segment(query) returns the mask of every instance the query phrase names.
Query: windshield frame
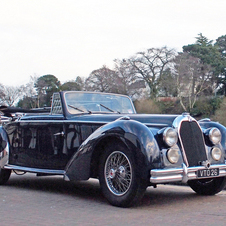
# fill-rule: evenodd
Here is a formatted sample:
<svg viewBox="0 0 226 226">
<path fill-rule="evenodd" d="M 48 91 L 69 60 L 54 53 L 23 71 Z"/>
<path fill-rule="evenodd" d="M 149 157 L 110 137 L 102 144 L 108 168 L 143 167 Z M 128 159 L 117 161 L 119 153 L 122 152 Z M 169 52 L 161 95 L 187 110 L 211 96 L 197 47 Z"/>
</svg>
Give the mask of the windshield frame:
<svg viewBox="0 0 226 226">
<path fill-rule="evenodd" d="M 108 113 L 113 114 L 111 113 L 122 114 L 135 114 L 136 112 L 135 108 L 131 99 L 131 98 L 125 95 L 110 93 L 99 92 L 77 91 L 67 91 L 62 95 L 64 96 L 65 104 L 68 113 L 72 115 L 81 114 L 101 113 L 105 114 Z M 118 107 L 118 109 L 113 105 L 113 101 L 117 101 Z M 121 105 L 126 104 L 127 107 Z M 123 104 L 119 104 L 120 101 Z M 77 107 L 77 112 L 76 110 Z"/>
</svg>

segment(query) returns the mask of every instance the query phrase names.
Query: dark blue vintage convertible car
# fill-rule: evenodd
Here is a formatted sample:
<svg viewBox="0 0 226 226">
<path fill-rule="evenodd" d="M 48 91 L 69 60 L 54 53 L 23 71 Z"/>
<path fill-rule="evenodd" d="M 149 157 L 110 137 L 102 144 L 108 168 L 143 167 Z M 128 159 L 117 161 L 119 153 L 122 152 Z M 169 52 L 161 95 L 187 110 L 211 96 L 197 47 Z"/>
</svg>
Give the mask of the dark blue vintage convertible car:
<svg viewBox="0 0 226 226">
<path fill-rule="evenodd" d="M 139 201 L 148 186 L 156 186 L 160 184 L 180 182 L 186 183 L 197 193 L 203 195 L 213 195 L 219 192 L 224 188 L 226 179 L 226 128 L 218 123 L 213 122 L 207 119 L 197 121 L 187 113 L 179 115 L 157 115 L 137 114 L 130 98 L 126 96 L 113 94 L 84 92 L 69 92 L 60 92 L 53 95 L 51 109 L 42 109 L 26 110 L 1 106 L 0 111 L 5 115 L 13 119 L 0 127 L 0 184 L 6 183 L 10 176 L 12 170 L 17 171 L 36 173 L 38 175 L 62 175 L 66 181 L 86 180 L 93 178 L 99 178 L 100 186 L 105 197 L 112 205 L 125 207 L 133 205 Z"/>
</svg>

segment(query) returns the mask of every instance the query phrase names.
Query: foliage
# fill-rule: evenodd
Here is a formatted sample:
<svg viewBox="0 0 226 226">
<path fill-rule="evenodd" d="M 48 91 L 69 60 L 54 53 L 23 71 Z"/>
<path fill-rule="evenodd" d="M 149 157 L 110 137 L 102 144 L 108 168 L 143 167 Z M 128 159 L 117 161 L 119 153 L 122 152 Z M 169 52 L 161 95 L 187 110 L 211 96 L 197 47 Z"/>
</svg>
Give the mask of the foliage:
<svg viewBox="0 0 226 226">
<path fill-rule="evenodd" d="M 159 108 L 161 111 L 161 113 L 168 114 L 179 114 L 183 112 L 184 111 L 181 106 L 180 103 L 177 98 L 173 97 L 175 98 L 169 97 L 161 97 L 163 98 L 158 98 L 158 101 L 156 103 Z"/>
<path fill-rule="evenodd" d="M 24 96 L 23 99 L 19 100 L 18 104 L 17 102 L 17 107 L 22 107 L 20 108 L 28 109 L 35 108 L 37 103 L 36 102 L 36 98 L 27 96 Z"/>
<path fill-rule="evenodd" d="M 196 39 L 196 43 L 194 44 L 190 44 L 186 46 L 183 46 L 183 52 L 185 52 L 191 54 L 191 55 L 200 59 L 201 59 L 202 63 L 207 64 L 211 64 L 209 65 L 214 66 L 216 62 L 216 60 L 220 60 L 217 58 L 220 58 L 220 53 L 216 47 L 214 45 L 213 47 L 212 41 L 207 38 L 200 33 L 198 37 Z"/>
<path fill-rule="evenodd" d="M 219 37 L 216 41 L 215 46 L 219 51 L 221 55 L 221 63 L 219 67 L 220 67 L 220 72 L 218 78 L 219 89 L 218 93 L 223 95 L 226 96 L 226 35 Z"/>
<path fill-rule="evenodd" d="M 50 106 L 51 104 L 51 98 L 53 93 L 57 91 L 59 91 L 60 83 L 60 81 L 53 75 L 47 74 L 49 75 L 44 75 L 38 78 L 35 84 L 35 86 L 37 93 L 37 107 Z"/>
<path fill-rule="evenodd" d="M 225 35 L 218 37 L 216 40 L 215 46 L 217 47 L 223 57 L 226 57 L 226 35 Z"/>
<path fill-rule="evenodd" d="M 161 97 L 156 99 L 156 101 L 152 99 L 143 99 L 134 101 L 134 104 L 137 111 L 137 113 L 154 114 L 179 114 L 183 112 L 183 110 L 177 98 L 169 97 Z"/>
<path fill-rule="evenodd" d="M 215 114 L 216 110 L 218 110 L 220 108 L 222 101 L 222 99 L 218 97 L 208 98 L 201 96 L 197 101 L 191 114 L 197 117 L 210 117 Z"/>
<path fill-rule="evenodd" d="M 84 83 L 81 77 L 78 76 L 75 81 L 70 81 L 66 82 L 60 86 L 60 90 L 63 91 L 81 91 L 83 89 Z"/>
<path fill-rule="evenodd" d="M 222 100 L 221 104 L 220 104 L 219 108 L 216 109 L 215 114 L 211 116 L 211 119 L 215 121 L 217 121 L 225 126 L 226 126 L 226 119 L 225 115 L 226 109 L 226 98 L 225 96 Z"/>
<path fill-rule="evenodd" d="M 8 87 L 0 84 L 0 104 L 15 105 L 18 101 L 18 106 L 25 108 L 29 108 L 49 106 L 53 92 L 64 90 L 81 90 L 118 93 L 129 95 L 135 102 L 138 112 L 147 113 L 179 113 L 186 111 L 196 115 L 212 115 L 218 109 L 221 102 L 219 98 L 212 98 L 217 94 L 226 95 L 226 34 L 217 38 L 215 43 L 200 33 L 196 39 L 196 43 L 183 46 L 183 53 L 175 53 L 175 51 L 166 47 L 158 48 L 151 48 L 137 53 L 131 57 L 122 59 L 115 59 L 113 70 L 104 65 L 100 68 L 92 71 L 89 76 L 85 80 L 78 76 L 74 80 L 68 81 L 62 84 L 54 75 L 49 74 L 38 77 L 33 77 L 29 83 L 19 87 Z"/>
<path fill-rule="evenodd" d="M 211 67 L 212 75 L 213 73 L 212 81 L 215 81 L 217 85 L 217 88 L 221 88 L 223 85 L 224 95 L 226 95 L 226 88 L 225 67 L 226 69 L 225 47 L 226 45 L 224 36 L 219 37 L 214 45 L 211 43 L 214 42 L 207 39 L 207 38 L 200 33 L 195 44 L 187 45 L 188 46 L 183 46 L 183 51 L 190 54 L 191 55 L 200 59 L 204 66 L 208 65 Z"/>
</svg>

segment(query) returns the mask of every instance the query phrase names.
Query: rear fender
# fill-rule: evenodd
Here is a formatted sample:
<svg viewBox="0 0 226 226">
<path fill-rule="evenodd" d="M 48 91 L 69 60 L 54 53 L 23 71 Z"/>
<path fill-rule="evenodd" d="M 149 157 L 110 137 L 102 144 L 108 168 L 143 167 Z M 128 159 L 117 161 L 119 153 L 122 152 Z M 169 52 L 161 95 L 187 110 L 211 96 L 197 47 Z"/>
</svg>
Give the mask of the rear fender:
<svg viewBox="0 0 226 226">
<path fill-rule="evenodd" d="M 9 157 L 9 145 L 8 138 L 7 134 L 3 128 L 4 127 L 0 127 L 0 167 L 2 168 L 8 163 Z"/>
<path fill-rule="evenodd" d="M 101 152 L 105 149 L 101 148 L 105 143 L 111 141 L 113 146 L 115 141 L 123 142 L 126 147 L 134 153 L 135 159 L 138 166 L 142 175 L 142 177 L 146 177 L 145 173 L 151 168 L 151 164 L 155 162 L 159 162 L 160 154 L 159 148 L 156 142 L 153 134 L 148 127 L 141 123 L 136 121 L 122 118 L 107 124 L 99 128 L 84 141 L 78 150 L 69 162 L 65 170 L 65 180 L 88 180 L 91 176 L 91 162 L 98 165 L 99 157 Z"/>
</svg>

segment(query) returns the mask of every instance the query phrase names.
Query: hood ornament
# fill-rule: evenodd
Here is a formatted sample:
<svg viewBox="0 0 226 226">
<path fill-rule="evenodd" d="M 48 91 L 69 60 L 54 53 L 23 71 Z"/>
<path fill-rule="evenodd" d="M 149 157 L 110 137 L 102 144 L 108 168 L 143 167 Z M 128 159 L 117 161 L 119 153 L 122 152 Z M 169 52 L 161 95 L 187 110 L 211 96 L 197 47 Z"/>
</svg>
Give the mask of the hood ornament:
<svg viewBox="0 0 226 226">
<path fill-rule="evenodd" d="M 191 113 L 186 112 L 182 113 L 182 115 L 183 117 L 187 117 L 188 121 L 191 122 L 192 122 L 192 118 L 190 114 Z"/>
</svg>

